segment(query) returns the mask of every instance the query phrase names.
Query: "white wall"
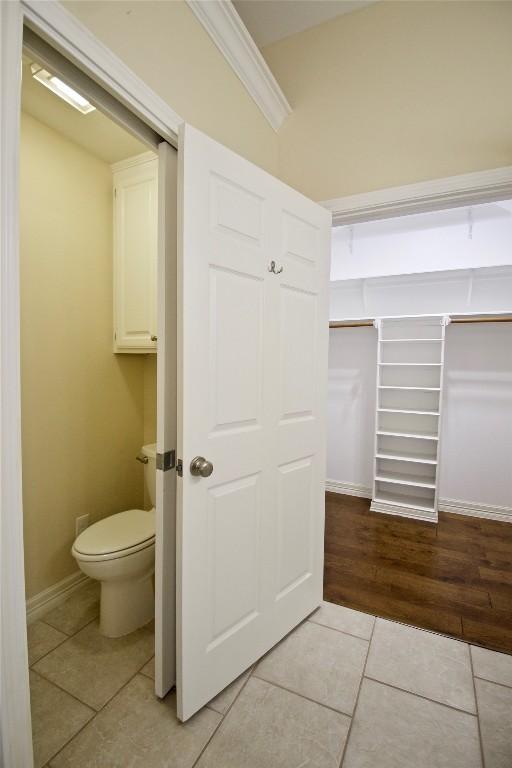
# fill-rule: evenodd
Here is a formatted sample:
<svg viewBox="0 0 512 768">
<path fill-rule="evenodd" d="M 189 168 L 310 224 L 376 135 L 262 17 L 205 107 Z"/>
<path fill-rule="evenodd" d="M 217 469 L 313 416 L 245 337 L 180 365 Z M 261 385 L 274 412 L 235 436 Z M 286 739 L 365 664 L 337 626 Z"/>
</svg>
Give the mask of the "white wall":
<svg viewBox="0 0 512 768">
<path fill-rule="evenodd" d="M 445 377 L 440 473 L 440 498 L 512 509 L 512 324 L 485 324 L 455 325 L 448 325 L 446 340 Z M 374 328 L 331 329 L 329 358 L 328 435 L 328 455 L 327 470 L 328 482 L 334 486 L 339 483 L 363 494 L 371 493 L 375 399 L 376 355 L 377 333 Z"/>
<path fill-rule="evenodd" d="M 327 451 L 327 476 L 329 480 L 366 488 L 372 485 L 372 462 L 374 443 L 377 337 L 377 329 L 364 327 L 351 329 L 331 329 L 330 334 L 327 430 L 328 434 Z"/>
<path fill-rule="evenodd" d="M 501 506 L 512 508 L 512 324 L 496 324 L 452 325 L 447 328 L 446 359 L 441 454 L 440 495 L 444 499 L 459 499 L 477 503 Z"/>
</svg>

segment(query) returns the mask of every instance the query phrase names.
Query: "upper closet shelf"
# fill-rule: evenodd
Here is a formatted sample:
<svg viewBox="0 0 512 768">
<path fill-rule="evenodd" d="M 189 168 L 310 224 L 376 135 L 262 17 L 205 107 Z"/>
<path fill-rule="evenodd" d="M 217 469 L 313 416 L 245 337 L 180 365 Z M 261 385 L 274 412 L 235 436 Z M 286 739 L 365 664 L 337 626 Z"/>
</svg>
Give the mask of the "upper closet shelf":
<svg viewBox="0 0 512 768">
<path fill-rule="evenodd" d="M 378 364 L 381 366 L 386 366 L 415 367 L 417 366 L 422 367 L 438 367 L 442 365 L 441 363 L 436 363 L 414 362 L 379 362 Z"/>
</svg>

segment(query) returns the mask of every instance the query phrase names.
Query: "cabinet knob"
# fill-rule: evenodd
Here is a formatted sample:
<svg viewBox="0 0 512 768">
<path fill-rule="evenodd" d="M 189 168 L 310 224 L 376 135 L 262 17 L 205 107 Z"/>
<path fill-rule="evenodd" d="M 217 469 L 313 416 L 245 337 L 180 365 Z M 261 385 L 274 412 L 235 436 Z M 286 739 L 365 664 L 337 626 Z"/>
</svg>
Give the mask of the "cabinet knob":
<svg viewBox="0 0 512 768">
<path fill-rule="evenodd" d="M 157 337 L 156 335 L 152 335 L 150 338 L 151 341 L 155 342 L 157 341 Z"/>
</svg>

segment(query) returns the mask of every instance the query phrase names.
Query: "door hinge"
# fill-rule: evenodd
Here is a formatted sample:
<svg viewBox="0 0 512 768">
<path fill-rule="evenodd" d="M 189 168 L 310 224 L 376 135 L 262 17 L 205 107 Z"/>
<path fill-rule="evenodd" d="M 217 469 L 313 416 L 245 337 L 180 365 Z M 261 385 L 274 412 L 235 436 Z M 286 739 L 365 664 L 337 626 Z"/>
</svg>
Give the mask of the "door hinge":
<svg viewBox="0 0 512 768">
<path fill-rule="evenodd" d="M 176 465 L 176 470 L 179 477 L 182 477 L 183 475 L 183 463 L 181 459 L 178 459 Z"/>
<path fill-rule="evenodd" d="M 163 471 L 167 471 L 175 467 L 175 450 L 171 450 L 163 453 L 156 453 L 156 468 Z"/>
</svg>

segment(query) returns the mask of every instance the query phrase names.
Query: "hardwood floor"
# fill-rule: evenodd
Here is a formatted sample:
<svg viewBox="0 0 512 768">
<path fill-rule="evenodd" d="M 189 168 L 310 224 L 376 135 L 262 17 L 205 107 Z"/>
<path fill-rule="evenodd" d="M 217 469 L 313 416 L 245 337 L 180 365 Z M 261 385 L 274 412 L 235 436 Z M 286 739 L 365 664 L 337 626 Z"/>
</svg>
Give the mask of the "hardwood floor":
<svg viewBox="0 0 512 768">
<path fill-rule="evenodd" d="M 324 596 L 326 600 L 352 608 L 447 634 L 496 650 L 512 653 L 512 524 L 440 512 L 438 525 L 370 512 L 370 500 L 330 493 L 326 493 Z"/>
</svg>

